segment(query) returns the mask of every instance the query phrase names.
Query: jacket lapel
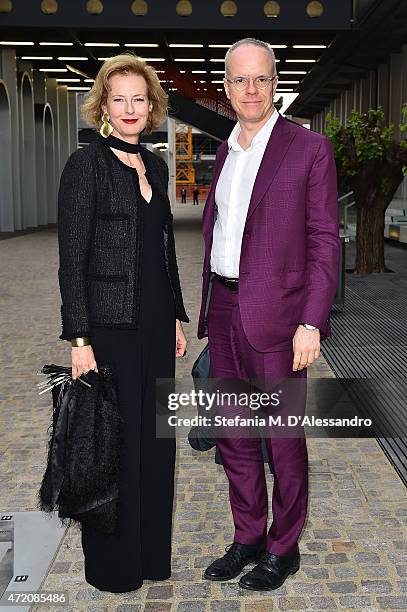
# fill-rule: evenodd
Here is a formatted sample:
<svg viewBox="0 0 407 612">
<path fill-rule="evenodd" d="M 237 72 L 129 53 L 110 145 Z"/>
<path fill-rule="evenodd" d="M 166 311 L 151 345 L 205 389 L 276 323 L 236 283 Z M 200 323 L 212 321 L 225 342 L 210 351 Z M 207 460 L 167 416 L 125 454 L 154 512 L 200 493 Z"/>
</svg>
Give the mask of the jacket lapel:
<svg viewBox="0 0 407 612">
<path fill-rule="evenodd" d="M 214 171 L 209 192 L 203 213 L 202 221 L 203 233 L 213 230 L 215 201 L 215 192 L 217 183 L 228 153 L 228 142 L 224 141 L 219 148 L 219 156 Z"/>
<path fill-rule="evenodd" d="M 248 219 L 260 202 L 273 181 L 276 174 L 284 158 L 295 135 L 294 130 L 291 130 L 289 122 L 280 115 L 273 129 L 265 150 L 256 178 L 253 188 L 247 215 Z"/>
</svg>

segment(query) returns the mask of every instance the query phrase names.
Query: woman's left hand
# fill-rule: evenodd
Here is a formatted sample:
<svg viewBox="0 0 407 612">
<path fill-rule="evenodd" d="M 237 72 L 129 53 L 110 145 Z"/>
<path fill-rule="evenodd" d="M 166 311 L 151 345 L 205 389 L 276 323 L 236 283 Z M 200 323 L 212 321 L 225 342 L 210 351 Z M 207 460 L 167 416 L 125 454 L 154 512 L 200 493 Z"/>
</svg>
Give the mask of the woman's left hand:
<svg viewBox="0 0 407 612">
<path fill-rule="evenodd" d="M 176 320 L 176 357 L 183 357 L 186 353 L 186 351 L 187 341 L 182 328 L 181 322 L 177 319 Z"/>
</svg>

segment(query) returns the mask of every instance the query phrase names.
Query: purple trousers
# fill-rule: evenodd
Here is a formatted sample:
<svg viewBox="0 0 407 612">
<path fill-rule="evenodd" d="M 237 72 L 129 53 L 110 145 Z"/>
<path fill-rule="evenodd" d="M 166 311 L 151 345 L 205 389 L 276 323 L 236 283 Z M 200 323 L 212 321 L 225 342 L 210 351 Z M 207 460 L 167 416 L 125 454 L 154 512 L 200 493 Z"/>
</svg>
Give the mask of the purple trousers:
<svg viewBox="0 0 407 612">
<path fill-rule="evenodd" d="M 218 447 L 229 483 L 229 495 L 235 529 L 234 541 L 243 544 L 255 544 L 265 540 L 268 552 L 280 555 L 291 555 L 296 551 L 298 540 L 306 519 L 308 496 L 308 458 L 305 438 L 265 437 L 267 449 L 274 472 L 274 481 L 272 501 L 273 521 L 267 533 L 268 513 L 268 497 L 260 438 L 256 437 L 243 438 L 221 437 L 218 441 Z M 215 279 L 213 285 L 208 313 L 208 339 L 211 361 L 211 378 L 239 379 L 246 378 L 306 378 L 307 370 L 292 372 L 293 351 L 262 353 L 255 350 L 248 342 L 241 323 L 237 292 L 233 292 Z"/>
</svg>

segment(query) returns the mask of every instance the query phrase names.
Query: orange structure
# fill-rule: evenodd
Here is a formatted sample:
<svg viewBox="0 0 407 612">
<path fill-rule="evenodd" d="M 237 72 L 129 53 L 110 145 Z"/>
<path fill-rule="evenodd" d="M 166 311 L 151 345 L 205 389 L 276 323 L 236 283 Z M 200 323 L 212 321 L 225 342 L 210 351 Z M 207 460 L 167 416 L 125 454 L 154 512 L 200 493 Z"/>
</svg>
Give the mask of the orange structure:
<svg viewBox="0 0 407 612">
<path fill-rule="evenodd" d="M 176 123 L 176 184 L 191 184 L 195 182 L 195 170 L 192 163 L 193 157 L 193 151 L 192 128 L 186 124 Z"/>
</svg>

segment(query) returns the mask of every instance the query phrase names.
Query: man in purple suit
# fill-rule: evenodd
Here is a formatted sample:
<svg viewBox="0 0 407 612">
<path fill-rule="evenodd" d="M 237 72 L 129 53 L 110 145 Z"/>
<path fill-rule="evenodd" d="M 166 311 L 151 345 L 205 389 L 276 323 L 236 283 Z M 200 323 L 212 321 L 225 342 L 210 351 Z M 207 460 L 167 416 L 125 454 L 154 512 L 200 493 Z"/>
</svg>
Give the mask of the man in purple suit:
<svg viewBox="0 0 407 612">
<path fill-rule="evenodd" d="M 268 44 L 254 39 L 243 39 L 234 44 L 226 54 L 224 87 L 239 120 L 230 137 L 218 147 L 212 185 L 203 212 L 203 232 L 205 244 L 202 299 L 198 332 L 199 339 L 208 336 L 212 378 L 306 379 L 306 369 L 320 355 L 320 341 L 330 335 L 329 315 L 333 302 L 338 278 L 339 236 L 336 172 L 332 149 L 328 139 L 283 118 L 272 105 L 277 79 L 274 53 Z M 305 438 L 267 437 L 266 443 L 274 474 L 272 506 L 274 520 L 267 532 L 268 500 L 260 438 L 220 437 L 217 443 L 229 484 L 230 501 L 235 528 L 234 541 L 225 555 L 205 569 L 204 578 L 212 580 L 228 580 L 235 577 L 251 562 L 258 562 L 253 569 L 241 577 L 239 584 L 246 589 L 265 590 L 279 588 L 288 576 L 298 571 L 300 560 L 298 540 L 306 518 L 308 496 L 308 461 Z"/>
</svg>

